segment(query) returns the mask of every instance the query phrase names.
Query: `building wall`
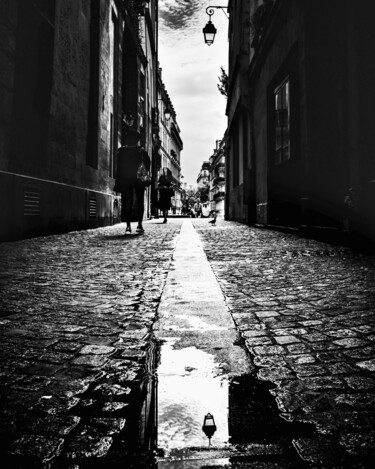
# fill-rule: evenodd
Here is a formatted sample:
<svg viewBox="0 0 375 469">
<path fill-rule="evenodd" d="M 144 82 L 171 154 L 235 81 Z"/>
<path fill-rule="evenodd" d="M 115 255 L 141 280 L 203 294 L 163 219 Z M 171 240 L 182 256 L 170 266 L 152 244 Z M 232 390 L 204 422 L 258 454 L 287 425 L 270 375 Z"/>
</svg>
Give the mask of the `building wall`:
<svg viewBox="0 0 375 469">
<path fill-rule="evenodd" d="M 225 166 L 225 136 L 222 141 L 217 141 L 217 144 L 213 154 L 210 158 L 210 165 L 209 170 L 210 174 L 209 179 L 209 195 L 210 211 L 215 211 L 218 218 L 225 218 L 225 195 L 226 191 L 225 174 L 226 169 Z"/>
<path fill-rule="evenodd" d="M 183 143 L 180 136 L 180 130 L 177 121 L 177 116 L 170 97 L 161 78 L 162 69 L 159 69 L 158 86 L 158 124 L 160 138 L 159 163 L 157 166 L 157 180 L 165 167 L 167 170 L 169 179 L 175 186 L 174 191 L 174 195 L 171 200 L 171 213 L 179 216 L 182 212 L 182 195 L 183 191 L 181 187 L 181 152 L 183 148 Z M 156 183 L 154 196 L 155 200 L 155 215 L 159 214 L 157 207 L 158 192 Z M 166 117 L 166 110 L 168 113 L 168 120 Z"/>
<path fill-rule="evenodd" d="M 6 239 L 107 225 L 118 221 L 117 210 L 120 195 L 113 192 L 116 173 L 116 154 L 118 147 L 125 143 L 122 113 L 131 110 L 136 117 L 135 127 L 141 134 L 145 148 L 152 158 L 153 144 L 152 127 L 150 123 L 151 110 L 156 101 L 156 91 L 157 1 L 151 1 L 143 12 L 133 9 L 139 6 L 117 0 L 72 0 L 40 2 L 3 0 L 0 6 L 0 36 L 4 39 L 1 51 L 0 97 L 3 104 L 0 108 L 0 196 L 3 218 L 0 230 L 0 238 Z M 145 76 L 145 100 L 143 124 L 137 112 L 141 89 L 140 73 Z M 138 17 L 145 26 L 142 48 L 138 48 Z M 148 192 L 146 198 L 146 216 L 149 215 Z"/>
<path fill-rule="evenodd" d="M 348 168 L 347 186 L 344 194 L 344 216 L 345 228 L 355 233 L 363 233 L 373 241 L 375 237 L 375 212 L 373 208 L 375 204 L 375 161 L 374 157 L 375 143 L 375 118 L 373 110 L 375 101 L 375 64 L 373 58 L 375 54 L 375 48 L 374 31 L 371 25 L 372 21 L 371 10 L 373 4 L 370 0 L 366 0 L 359 5 L 354 2 L 347 1 L 344 13 L 347 30 L 345 64 L 347 71 L 347 78 L 342 90 L 340 106 L 344 108 L 347 114 L 346 125 L 342 127 L 341 134 L 345 143 L 343 150 L 344 161 Z"/>
<path fill-rule="evenodd" d="M 245 2 L 231 2 L 233 9 L 230 20 L 230 49 L 231 57 L 229 73 L 227 175 L 228 217 L 235 220 L 272 225 L 292 226 L 302 229 L 328 228 L 374 238 L 375 232 L 374 212 L 371 208 L 375 200 L 373 158 L 369 157 L 374 149 L 373 114 L 371 110 L 375 92 L 375 70 L 373 57 L 375 45 L 374 33 L 369 23 L 371 2 L 364 0 L 360 7 L 349 1 L 314 2 L 292 0 L 254 1 L 248 3 L 250 9 L 248 18 Z M 243 26 L 247 20 L 250 25 L 250 35 Z"/>
<path fill-rule="evenodd" d="M 259 75 L 253 75 L 254 100 L 253 105 L 254 137 L 254 144 L 256 175 L 256 204 L 259 223 L 281 224 L 285 221 L 281 218 L 288 216 L 290 224 L 299 224 L 298 212 L 301 193 L 301 162 L 304 158 L 299 141 L 299 137 L 303 131 L 302 123 L 306 108 L 303 106 L 300 91 L 303 87 L 304 73 L 304 17 L 298 4 L 292 1 L 291 8 L 280 11 L 279 17 L 284 27 L 277 29 L 272 42 L 267 49 L 263 60 L 258 58 Z M 276 165 L 273 158 L 275 139 L 273 132 L 273 108 L 276 88 L 287 79 L 289 83 L 290 115 L 290 158 Z"/>
<path fill-rule="evenodd" d="M 7 107 L 2 112 L 2 125 L 0 165 L 2 183 L 1 188 L 2 212 L 4 216 L 0 236 L 4 238 L 20 237 L 88 226 L 104 225 L 112 222 L 113 195 L 110 190 L 108 142 L 108 103 L 104 102 L 100 122 L 100 158 L 96 157 L 96 168 L 86 165 L 87 150 L 90 61 L 90 30 L 91 12 L 89 3 L 68 0 L 63 2 L 49 2 L 36 8 L 32 2 L 7 2 L 1 6 L 2 28 L 8 39 L 9 48 L 5 53 L 8 71 L 6 81 L 1 81 L 1 92 L 7 96 Z M 108 2 L 100 2 L 100 27 L 103 31 L 101 49 L 108 49 Z M 108 81 L 108 56 L 101 54 L 102 59 L 98 66 L 104 90 Z"/>
<path fill-rule="evenodd" d="M 145 39 L 141 42 L 143 46 L 143 53 L 146 60 L 143 61 L 143 72 L 145 79 L 145 104 L 143 122 L 143 129 L 141 130 L 143 137 L 141 142 L 149 155 L 151 160 L 156 156 L 159 138 L 154 132 L 152 119 L 153 113 L 153 109 L 157 108 L 158 93 L 157 76 L 158 71 L 157 52 L 158 31 L 157 24 L 157 18 L 158 4 L 156 0 L 152 0 L 148 5 L 143 16 L 139 18 L 140 23 L 144 32 Z M 151 199 L 151 186 L 145 190 L 145 218 L 150 218 L 152 214 Z"/>
<path fill-rule="evenodd" d="M 248 204 L 248 199 L 246 195 L 249 165 L 248 161 L 250 157 L 249 153 L 247 129 L 249 108 L 246 100 L 249 95 L 249 88 L 247 72 L 250 44 L 250 34 L 249 30 L 250 20 L 250 2 L 242 2 L 234 1 L 229 3 L 230 7 L 229 44 L 229 93 L 227 105 L 228 125 L 226 155 L 226 172 L 227 176 L 226 201 L 226 216 L 230 219 L 234 219 L 245 223 L 249 223 Z"/>
<path fill-rule="evenodd" d="M 203 163 L 198 175 L 197 180 L 197 184 L 198 188 L 202 188 L 208 185 L 209 183 L 209 179 L 210 171 L 209 173 L 210 163 L 207 161 L 203 162 Z"/>
</svg>

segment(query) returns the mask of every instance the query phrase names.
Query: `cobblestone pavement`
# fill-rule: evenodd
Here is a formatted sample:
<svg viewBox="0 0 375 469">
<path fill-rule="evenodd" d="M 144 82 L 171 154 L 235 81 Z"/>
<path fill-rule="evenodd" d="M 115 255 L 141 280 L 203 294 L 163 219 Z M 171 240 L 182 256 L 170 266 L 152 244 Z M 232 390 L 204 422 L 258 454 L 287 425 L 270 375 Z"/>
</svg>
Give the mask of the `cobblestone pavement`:
<svg viewBox="0 0 375 469">
<path fill-rule="evenodd" d="M 131 408 L 136 406 L 143 391 L 141 385 L 146 366 L 150 328 L 154 320 L 181 221 L 177 220 L 164 226 L 157 221 L 145 224 L 146 234 L 124 237 L 124 225 L 0 244 L 0 344 L 0 435 L 2 467 L 22 468 L 63 467 L 94 467 L 96 461 L 101 461 L 100 467 L 106 467 L 106 458 L 115 462 L 124 438 L 123 432 Z"/>
<path fill-rule="evenodd" d="M 145 393 L 144 378 L 150 366 L 150 336 L 181 222 L 177 218 L 164 225 L 157 221 L 147 222 L 145 236 L 124 236 L 124 225 L 54 236 L 0 244 L 0 341 L 0 436 L 2 468 L 66 468 L 119 467 L 125 467 L 120 452 L 132 443 L 132 433 L 125 433 L 133 417 L 132 409 L 138 408 Z M 311 462 L 311 467 L 370 467 L 360 461 L 366 456 L 374 454 L 374 436 L 375 357 L 374 346 L 375 258 L 353 253 L 346 249 L 281 233 L 262 230 L 220 220 L 212 227 L 206 219 L 195 219 L 194 224 L 203 241 L 207 256 L 220 284 L 236 325 L 240 331 L 256 367 L 258 379 L 273 383 L 272 394 L 285 420 L 312 423 L 316 429 L 314 436 L 296 438 L 294 444 L 304 459 Z M 281 467 L 276 465 L 255 467 Z"/>
<path fill-rule="evenodd" d="M 283 418 L 291 422 L 302 422 L 315 425 L 314 437 L 295 438 L 293 444 L 303 458 L 315 467 L 369 467 L 366 459 L 375 453 L 374 415 L 375 387 L 374 311 L 375 307 L 375 256 L 356 254 L 347 249 L 287 234 L 252 228 L 238 223 L 219 221 L 213 227 L 203 219 L 196 219 L 194 225 L 204 242 L 204 249 L 225 296 L 233 318 L 251 355 L 259 379 L 271 382 L 273 386 L 271 390 Z"/>
</svg>

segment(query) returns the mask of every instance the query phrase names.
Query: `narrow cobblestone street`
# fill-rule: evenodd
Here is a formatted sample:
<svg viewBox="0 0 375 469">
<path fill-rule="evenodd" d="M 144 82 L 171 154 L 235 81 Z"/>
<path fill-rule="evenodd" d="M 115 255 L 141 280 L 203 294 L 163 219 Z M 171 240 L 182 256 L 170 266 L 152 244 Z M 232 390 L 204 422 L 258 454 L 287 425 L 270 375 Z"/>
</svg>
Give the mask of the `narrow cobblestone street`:
<svg viewBox="0 0 375 469">
<path fill-rule="evenodd" d="M 1 411 L 1 446 L 13 461 L 10 467 L 42 467 L 42 463 L 57 459 L 63 463 L 71 462 L 116 459 L 117 445 L 122 445 L 123 433 L 131 402 L 136 407 L 142 388 L 140 384 L 144 377 L 150 331 L 156 312 L 181 222 L 166 225 L 147 223 L 147 231 L 144 236 L 133 235 L 124 237 L 125 225 L 1 244 Z"/>
<path fill-rule="evenodd" d="M 374 455 L 375 353 L 374 349 L 375 257 L 352 252 L 347 248 L 301 238 L 293 235 L 253 228 L 237 223 L 220 220 L 212 227 L 206 219 L 169 219 L 167 225 L 156 219 L 145 223 L 145 234 L 124 236 L 125 224 L 98 229 L 0 244 L 0 328 L 1 332 L 0 409 L 0 435 L 2 460 L 7 468 L 141 467 L 127 464 L 123 454 L 130 454 L 138 442 L 134 430 L 146 397 L 148 381 L 156 365 L 152 353 L 153 325 L 158 316 L 158 308 L 182 224 L 192 222 L 223 293 L 236 327 L 247 349 L 259 380 L 270 383 L 270 393 L 284 419 L 289 422 L 312 424 L 314 435 L 297 437 L 292 441 L 296 450 L 309 467 L 368 467 L 367 458 Z M 277 461 L 237 467 L 275 468 L 291 467 Z"/>
</svg>

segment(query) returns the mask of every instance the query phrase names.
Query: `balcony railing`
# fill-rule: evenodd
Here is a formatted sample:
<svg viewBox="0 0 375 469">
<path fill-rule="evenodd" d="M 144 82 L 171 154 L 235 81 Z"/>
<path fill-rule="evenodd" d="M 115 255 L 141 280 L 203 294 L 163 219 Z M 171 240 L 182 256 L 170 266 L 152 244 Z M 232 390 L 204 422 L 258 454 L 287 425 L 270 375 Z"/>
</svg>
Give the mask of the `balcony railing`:
<svg viewBox="0 0 375 469">
<path fill-rule="evenodd" d="M 225 197 L 225 192 L 223 191 L 220 191 L 216 192 L 213 196 L 213 197 L 216 203 L 219 200 L 223 200 Z"/>
</svg>

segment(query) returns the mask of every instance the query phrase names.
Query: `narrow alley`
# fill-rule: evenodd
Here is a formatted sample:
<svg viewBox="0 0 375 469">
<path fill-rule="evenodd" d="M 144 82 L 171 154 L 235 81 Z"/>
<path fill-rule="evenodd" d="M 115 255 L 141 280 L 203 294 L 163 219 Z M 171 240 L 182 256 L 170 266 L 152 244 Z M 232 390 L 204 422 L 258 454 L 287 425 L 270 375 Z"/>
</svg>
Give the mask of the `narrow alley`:
<svg viewBox="0 0 375 469">
<path fill-rule="evenodd" d="M 204 219 L 170 219 L 164 225 L 159 218 L 144 223 L 145 233 L 124 236 L 125 224 L 0 244 L 0 329 L 1 333 L 0 414 L 1 456 L 6 468 L 199 468 L 203 467 L 300 468 L 367 468 L 374 449 L 375 352 L 374 348 L 375 256 L 353 252 L 348 248 L 221 220 L 214 227 Z M 214 416 L 217 428 L 210 445 L 201 427 L 208 411 Z"/>
</svg>

